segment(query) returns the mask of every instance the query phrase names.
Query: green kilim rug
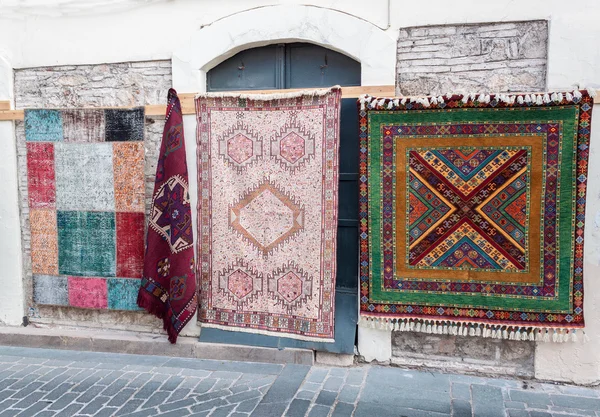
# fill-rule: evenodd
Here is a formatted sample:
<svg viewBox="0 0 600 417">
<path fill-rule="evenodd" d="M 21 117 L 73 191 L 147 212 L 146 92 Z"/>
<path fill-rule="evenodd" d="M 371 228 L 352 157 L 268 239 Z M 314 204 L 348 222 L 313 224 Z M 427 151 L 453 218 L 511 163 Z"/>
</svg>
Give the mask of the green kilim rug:
<svg viewBox="0 0 600 417">
<path fill-rule="evenodd" d="M 576 329 L 583 327 L 583 246 L 586 190 L 591 118 L 593 98 L 585 91 L 533 95 L 459 96 L 410 99 L 364 97 L 359 100 L 360 122 L 360 178 L 361 324 L 380 328 L 441 334 L 454 334 L 523 340 L 576 340 Z"/>
</svg>

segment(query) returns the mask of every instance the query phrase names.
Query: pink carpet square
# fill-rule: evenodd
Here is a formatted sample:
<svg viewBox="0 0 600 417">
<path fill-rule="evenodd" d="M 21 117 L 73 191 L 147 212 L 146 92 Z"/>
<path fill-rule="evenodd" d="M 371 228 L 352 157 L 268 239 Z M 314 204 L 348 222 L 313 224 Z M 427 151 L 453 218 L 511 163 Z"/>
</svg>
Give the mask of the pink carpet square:
<svg viewBox="0 0 600 417">
<path fill-rule="evenodd" d="M 107 287 L 106 280 L 101 278 L 95 278 L 73 277 L 69 276 L 68 279 L 68 288 L 69 304 L 74 307 L 97 309 L 107 309 Z"/>
</svg>

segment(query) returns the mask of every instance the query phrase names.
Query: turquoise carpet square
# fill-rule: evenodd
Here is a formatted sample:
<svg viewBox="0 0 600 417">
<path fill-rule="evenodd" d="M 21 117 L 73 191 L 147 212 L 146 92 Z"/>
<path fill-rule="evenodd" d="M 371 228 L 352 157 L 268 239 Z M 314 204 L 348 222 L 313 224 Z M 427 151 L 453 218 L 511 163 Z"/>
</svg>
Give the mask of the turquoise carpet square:
<svg viewBox="0 0 600 417">
<path fill-rule="evenodd" d="M 43 110 L 25 110 L 25 133 L 26 141 L 41 141 L 56 142 L 63 141 L 63 128 L 62 113 L 57 110 Z"/>
<path fill-rule="evenodd" d="M 110 277 L 114 277 L 116 272 L 116 240 L 115 212 L 57 211 L 57 216 L 59 259 L 59 274 L 64 275 Z"/>
</svg>

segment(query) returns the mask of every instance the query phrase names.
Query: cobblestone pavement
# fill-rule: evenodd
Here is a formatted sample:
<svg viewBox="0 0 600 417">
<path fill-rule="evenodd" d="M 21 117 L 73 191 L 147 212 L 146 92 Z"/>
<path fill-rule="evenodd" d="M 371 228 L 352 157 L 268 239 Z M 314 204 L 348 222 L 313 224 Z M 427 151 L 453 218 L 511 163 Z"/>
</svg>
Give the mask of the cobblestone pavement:
<svg viewBox="0 0 600 417">
<path fill-rule="evenodd" d="M 255 416 L 363 417 L 464 416 L 501 417 L 600 416 L 600 391 L 596 389 L 513 380 L 493 379 L 408 370 L 367 365 L 351 368 L 230 362 L 149 356 L 6 347 L 0 347 L 0 417 L 15 416 L 61 417 L 66 416 L 163 416 L 168 417 L 191 416 L 232 417 Z"/>
</svg>

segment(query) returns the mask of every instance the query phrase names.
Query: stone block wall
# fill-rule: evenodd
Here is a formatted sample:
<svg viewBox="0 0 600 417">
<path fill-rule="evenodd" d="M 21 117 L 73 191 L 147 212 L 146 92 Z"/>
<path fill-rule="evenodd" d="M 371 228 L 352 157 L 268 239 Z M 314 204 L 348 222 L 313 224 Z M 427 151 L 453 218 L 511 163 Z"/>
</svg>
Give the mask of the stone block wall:
<svg viewBox="0 0 600 417">
<path fill-rule="evenodd" d="M 473 92 L 517 92 L 540 91 L 546 89 L 548 26 L 548 21 L 528 21 L 524 22 L 434 26 L 406 28 L 399 31 L 397 55 L 397 76 L 396 89 L 398 94 L 407 95 L 420 95 Z"/>
<path fill-rule="evenodd" d="M 14 83 L 16 108 L 51 108 L 141 106 L 151 104 L 166 104 L 167 93 L 172 84 L 171 62 L 167 60 L 140 62 L 94 65 L 43 67 L 15 70 Z M 19 199 L 21 218 L 25 299 L 31 321 L 45 324 L 72 325 L 159 332 L 163 326 L 160 320 L 143 312 L 131 312 L 77 309 L 68 307 L 38 306 L 34 305 L 32 299 L 32 284 L 26 152 L 26 147 L 23 122 L 16 122 L 17 157 L 19 176 Z M 145 145 L 146 215 L 148 215 L 154 185 L 156 166 L 164 122 L 164 117 L 147 117 L 145 121 Z"/>
</svg>

